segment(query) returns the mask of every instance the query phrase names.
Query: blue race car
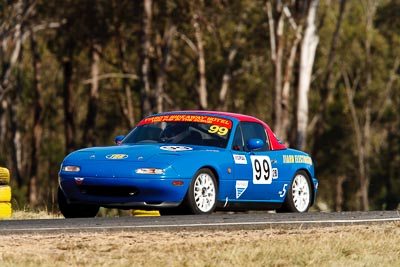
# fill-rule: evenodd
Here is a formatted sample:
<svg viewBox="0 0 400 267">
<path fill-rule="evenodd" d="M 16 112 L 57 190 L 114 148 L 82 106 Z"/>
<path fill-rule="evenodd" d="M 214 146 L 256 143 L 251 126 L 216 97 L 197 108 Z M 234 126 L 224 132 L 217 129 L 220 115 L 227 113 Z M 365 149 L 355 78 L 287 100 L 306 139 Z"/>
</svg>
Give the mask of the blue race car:
<svg viewBox="0 0 400 267">
<path fill-rule="evenodd" d="M 71 153 L 63 160 L 59 174 L 58 202 L 61 213 L 67 218 L 78 217 L 95 217 L 100 207 L 126 209 L 159 210 L 161 214 L 208 214 L 218 210 L 228 211 L 264 209 L 292 212 L 306 212 L 315 201 L 318 183 L 314 175 L 314 167 L 311 157 L 306 153 L 288 148 L 278 140 L 267 124 L 254 117 L 233 113 L 209 111 L 177 111 L 151 115 L 145 118 L 115 146 L 86 148 Z"/>
</svg>

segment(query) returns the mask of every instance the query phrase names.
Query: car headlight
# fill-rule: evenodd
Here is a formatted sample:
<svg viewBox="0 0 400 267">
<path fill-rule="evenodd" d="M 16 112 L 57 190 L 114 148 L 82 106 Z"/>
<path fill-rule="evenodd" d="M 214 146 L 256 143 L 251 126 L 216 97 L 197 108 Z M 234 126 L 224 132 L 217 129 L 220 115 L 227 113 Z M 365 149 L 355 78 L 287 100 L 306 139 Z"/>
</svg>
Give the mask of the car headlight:
<svg viewBox="0 0 400 267">
<path fill-rule="evenodd" d="M 62 171 L 69 172 L 78 172 L 80 171 L 80 167 L 79 166 L 75 166 L 67 165 L 62 167 Z"/>
<path fill-rule="evenodd" d="M 163 169 L 155 168 L 140 168 L 135 170 L 136 174 L 164 174 L 164 170 Z"/>
</svg>

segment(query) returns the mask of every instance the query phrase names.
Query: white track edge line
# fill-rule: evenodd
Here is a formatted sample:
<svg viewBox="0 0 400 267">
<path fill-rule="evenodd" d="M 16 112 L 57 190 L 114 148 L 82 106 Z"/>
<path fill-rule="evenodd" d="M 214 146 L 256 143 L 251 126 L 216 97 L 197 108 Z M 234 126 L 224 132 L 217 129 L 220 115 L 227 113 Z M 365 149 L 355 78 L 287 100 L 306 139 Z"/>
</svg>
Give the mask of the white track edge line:
<svg viewBox="0 0 400 267">
<path fill-rule="evenodd" d="M 227 223 L 215 223 L 193 224 L 181 224 L 173 225 L 175 224 L 152 225 L 145 225 L 111 226 L 93 226 L 71 227 L 56 227 L 34 228 L 36 229 L 28 228 L 16 228 L 0 229 L 0 232 L 5 231 L 9 232 L 12 231 L 43 231 L 66 230 L 83 230 L 98 229 L 105 230 L 114 228 L 123 230 L 124 229 L 147 228 L 168 228 L 191 227 L 223 226 L 251 225 L 260 225 L 293 224 L 309 224 L 344 223 L 354 223 L 377 222 L 381 222 L 400 221 L 400 217 L 398 218 L 392 218 L 370 219 L 341 220 L 329 220 L 307 221 L 285 221 L 263 222 L 249 222 Z"/>
</svg>

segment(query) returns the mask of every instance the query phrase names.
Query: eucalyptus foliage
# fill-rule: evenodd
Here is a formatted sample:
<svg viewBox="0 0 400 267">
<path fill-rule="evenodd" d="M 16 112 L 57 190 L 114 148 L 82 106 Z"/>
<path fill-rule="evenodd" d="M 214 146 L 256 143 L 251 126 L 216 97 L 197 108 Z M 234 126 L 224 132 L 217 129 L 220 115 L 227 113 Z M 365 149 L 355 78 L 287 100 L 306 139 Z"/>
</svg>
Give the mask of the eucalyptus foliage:
<svg viewBox="0 0 400 267">
<path fill-rule="evenodd" d="M 207 109 L 244 113 L 259 117 L 271 125 L 276 125 L 274 114 L 276 71 L 272 57 L 271 36 L 268 6 L 272 7 L 272 19 L 277 20 L 282 10 L 285 22 L 283 40 L 283 70 L 288 66 L 291 46 L 296 37 L 293 22 L 299 27 L 305 23 L 304 15 L 311 1 L 252 0 L 234 1 L 215 0 L 211 1 L 150 1 L 152 8 L 145 13 L 145 1 L 117 0 L 86 1 L 80 0 L 51 1 L 39 0 L 2 1 L 0 9 L 0 164 L 11 169 L 15 205 L 21 207 L 25 205 L 54 207 L 57 184 L 57 172 L 63 157 L 72 150 L 92 145 L 111 145 L 115 135 L 127 133 L 141 118 L 151 112 L 157 112 L 161 104 L 162 110 L 194 109 L 201 108 L 199 100 L 200 80 L 204 78 L 207 94 Z M 399 3 L 395 0 L 365 0 L 343 1 L 319 1 L 317 20 L 317 33 L 319 38 L 308 99 L 309 103 L 307 144 L 305 150 L 313 154 L 320 186 L 317 207 L 330 210 L 395 209 L 400 201 L 400 99 L 399 64 L 400 60 Z M 290 86 L 287 108 L 289 114 L 285 140 L 291 146 L 296 138 L 296 105 L 300 55 L 298 46 L 293 68 L 288 81 Z M 202 47 L 204 54 L 205 72 L 203 78 L 199 66 Z M 369 202 L 361 197 L 367 194 Z M 363 182 L 368 193 L 363 192 Z M 143 90 L 147 85 L 151 91 Z M 92 76 L 98 70 L 98 77 Z"/>
</svg>

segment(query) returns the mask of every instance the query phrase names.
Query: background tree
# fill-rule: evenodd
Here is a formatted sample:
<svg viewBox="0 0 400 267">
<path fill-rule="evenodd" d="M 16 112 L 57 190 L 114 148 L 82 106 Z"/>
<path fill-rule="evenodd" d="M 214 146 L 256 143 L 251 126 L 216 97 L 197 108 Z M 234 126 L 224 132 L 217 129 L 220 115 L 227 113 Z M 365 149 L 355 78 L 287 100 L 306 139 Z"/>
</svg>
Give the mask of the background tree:
<svg viewBox="0 0 400 267">
<path fill-rule="evenodd" d="M 112 144 L 114 135 L 127 133 L 137 121 L 149 113 L 183 109 L 208 109 L 244 113 L 256 116 L 269 123 L 281 139 L 291 146 L 311 150 L 320 184 L 316 208 L 332 210 L 394 209 L 399 204 L 400 146 L 399 88 L 400 41 L 397 15 L 400 10 L 398 0 L 318 1 L 247 0 L 239 1 L 194 1 L 67 0 L 62 2 L 17 0 L 0 2 L 0 165 L 11 168 L 14 204 L 17 208 L 27 205 L 55 210 L 58 167 L 66 154 L 81 147 Z"/>
</svg>

